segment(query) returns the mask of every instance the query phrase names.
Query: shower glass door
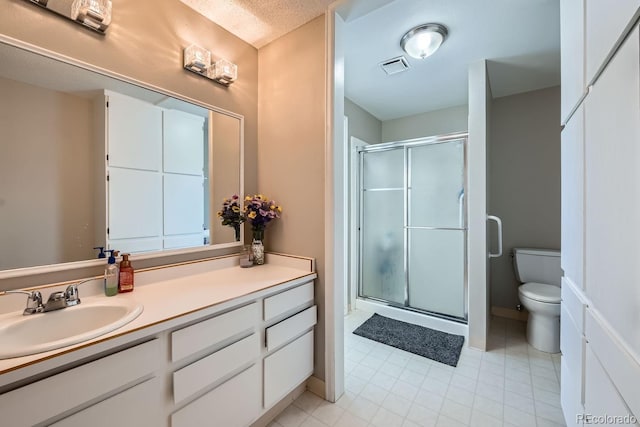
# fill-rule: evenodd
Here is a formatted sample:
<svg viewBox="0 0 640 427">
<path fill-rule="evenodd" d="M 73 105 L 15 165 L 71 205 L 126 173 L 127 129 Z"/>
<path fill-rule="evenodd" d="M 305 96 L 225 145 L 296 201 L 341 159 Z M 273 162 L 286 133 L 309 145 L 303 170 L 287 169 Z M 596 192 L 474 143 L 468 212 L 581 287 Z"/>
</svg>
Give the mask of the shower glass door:
<svg viewBox="0 0 640 427">
<path fill-rule="evenodd" d="M 405 179 L 403 174 L 398 172 L 404 170 L 405 154 L 403 148 L 394 148 L 390 150 L 363 152 L 361 158 L 361 232 L 361 257 L 368 261 L 361 264 L 361 293 L 368 297 L 404 305 L 406 297 L 405 281 L 406 283 L 404 249 L 405 243 L 404 228 L 404 197 Z"/>
<path fill-rule="evenodd" d="M 464 141 L 453 141 L 412 147 L 408 147 L 408 251 L 409 255 L 408 282 L 409 306 L 414 308 L 459 318 L 465 317 L 465 244 L 466 239 L 465 224 L 464 195 L 465 172 L 464 165 Z"/>
<path fill-rule="evenodd" d="M 431 138 L 425 140 L 365 147 L 361 152 L 360 163 L 360 297 L 382 301 L 392 305 L 429 313 L 462 321 L 466 320 L 466 221 L 465 188 L 466 176 L 465 137 L 455 139 L 447 138 Z"/>
</svg>

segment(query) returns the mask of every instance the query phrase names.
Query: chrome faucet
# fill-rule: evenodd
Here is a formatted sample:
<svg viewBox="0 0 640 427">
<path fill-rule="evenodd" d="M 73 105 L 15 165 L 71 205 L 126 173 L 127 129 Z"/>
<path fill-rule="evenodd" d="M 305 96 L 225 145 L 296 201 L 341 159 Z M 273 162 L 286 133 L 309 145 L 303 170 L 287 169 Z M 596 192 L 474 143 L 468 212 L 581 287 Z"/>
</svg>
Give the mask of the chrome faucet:
<svg viewBox="0 0 640 427">
<path fill-rule="evenodd" d="M 24 294 L 28 295 L 27 306 L 23 312 L 23 315 L 30 315 L 32 314 L 53 311 L 80 304 L 81 302 L 78 291 L 78 286 L 93 279 L 87 279 L 67 286 L 66 291 L 58 291 L 50 294 L 46 303 L 42 304 L 42 294 L 38 291 L 28 291 L 16 290 L 0 291 L 0 295 L 11 294 Z"/>
</svg>

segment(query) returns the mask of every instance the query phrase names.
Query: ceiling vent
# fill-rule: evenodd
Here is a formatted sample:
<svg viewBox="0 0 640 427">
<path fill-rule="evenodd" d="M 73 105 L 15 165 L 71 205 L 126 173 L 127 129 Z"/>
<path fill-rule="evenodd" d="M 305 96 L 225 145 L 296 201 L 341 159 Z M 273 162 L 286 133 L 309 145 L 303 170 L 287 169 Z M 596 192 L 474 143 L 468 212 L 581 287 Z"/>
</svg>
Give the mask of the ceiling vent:
<svg viewBox="0 0 640 427">
<path fill-rule="evenodd" d="M 404 56 L 401 56 L 384 61 L 378 65 L 385 71 L 387 75 L 391 75 L 399 73 L 405 71 L 409 69 L 409 64 L 407 60 L 406 60 Z"/>
</svg>

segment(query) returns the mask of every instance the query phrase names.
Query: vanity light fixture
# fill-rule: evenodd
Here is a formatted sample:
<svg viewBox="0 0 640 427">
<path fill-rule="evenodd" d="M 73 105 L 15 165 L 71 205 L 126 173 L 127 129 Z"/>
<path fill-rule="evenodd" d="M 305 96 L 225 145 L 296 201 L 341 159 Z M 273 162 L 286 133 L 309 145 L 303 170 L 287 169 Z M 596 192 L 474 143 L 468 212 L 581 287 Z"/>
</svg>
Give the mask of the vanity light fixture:
<svg viewBox="0 0 640 427">
<path fill-rule="evenodd" d="M 403 50 L 412 57 L 419 59 L 423 59 L 428 57 L 435 53 L 447 37 L 448 31 L 446 27 L 440 24 L 434 23 L 429 23 L 417 26 L 408 31 L 401 39 L 400 44 Z"/>
<path fill-rule="evenodd" d="M 212 62 L 212 55 L 210 51 L 196 45 L 192 45 L 184 49 L 183 54 L 183 66 L 185 69 L 208 78 L 227 87 L 236 80 L 238 71 L 237 65 L 225 59 L 219 59 Z"/>
<path fill-rule="evenodd" d="M 207 77 L 217 82 L 225 85 L 229 85 L 234 82 L 237 78 L 237 65 L 229 61 L 224 59 L 220 59 L 211 64 L 211 67 L 209 68 Z"/>
<path fill-rule="evenodd" d="M 206 76 L 207 74 L 207 70 L 210 66 L 211 62 L 211 53 L 207 50 L 196 45 L 192 45 L 184 49 L 184 68 L 196 73 Z"/>
<path fill-rule="evenodd" d="M 104 34 L 111 22 L 112 10 L 112 0 L 27 0 L 44 8 L 78 22 L 99 33 Z"/>
<path fill-rule="evenodd" d="M 74 0 L 72 8 L 72 18 L 86 26 L 103 33 L 108 27 L 111 21 L 112 3 L 110 0 Z"/>
</svg>

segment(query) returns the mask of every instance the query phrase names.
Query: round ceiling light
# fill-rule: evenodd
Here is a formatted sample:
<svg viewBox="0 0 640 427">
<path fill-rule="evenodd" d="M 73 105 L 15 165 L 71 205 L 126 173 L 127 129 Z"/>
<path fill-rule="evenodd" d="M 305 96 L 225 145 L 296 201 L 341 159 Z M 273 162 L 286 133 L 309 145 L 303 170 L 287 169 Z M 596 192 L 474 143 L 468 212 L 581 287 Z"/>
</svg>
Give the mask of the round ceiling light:
<svg viewBox="0 0 640 427">
<path fill-rule="evenodd" d="M 409 30 L 401 39 L 400 44 L 404 51 L 413 58 L 423 59 L 435 53 L 446 38 L 448 33 L 447 28 L 440 24 L 430 23 L 420 25 Z"/>
</svg>

